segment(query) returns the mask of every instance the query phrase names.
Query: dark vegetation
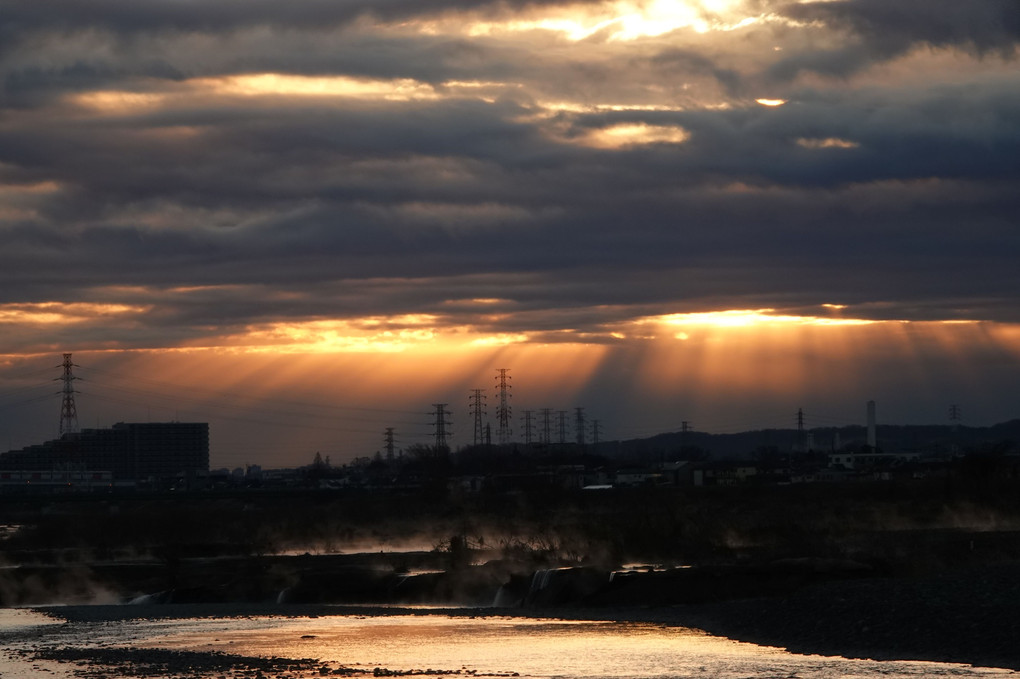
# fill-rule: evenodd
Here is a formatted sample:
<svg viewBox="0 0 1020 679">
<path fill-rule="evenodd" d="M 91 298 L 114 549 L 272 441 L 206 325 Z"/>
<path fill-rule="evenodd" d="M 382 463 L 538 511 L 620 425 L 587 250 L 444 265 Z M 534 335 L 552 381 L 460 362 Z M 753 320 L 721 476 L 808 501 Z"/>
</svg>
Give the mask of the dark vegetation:
<svg viewBox="0 0 1020 679">
<path fill-rule="evenodd" d="M 0 508 L 4 523 L 17 527 L 0 545 L 0 559 L 21 568 L 0 573 L 0 595 L 4 604 L 123 599 L 203 585 L 191 595 L 219 600 L 269 600 L 287 589 L 309 599 L 321 595 L 350 602 L 400 598 L 398 583 L 412 600 L 455 598 L 465 590 L 450 584 L 453 572 L 476 604 L 504 584 L 543 568 L 580 567 L 610 572 L 631 563 L 704 569 L 759 569 L 759 573 L 778 564 L 809 563 L 845 574 L 915 575 L 979 563 L 1012 561 L 1020 557 L 1020 484 L 1012 480 L 945 479 L 896 483 L 624 489 L 605 491 L 455 495 L 447 493 L 386 494 L 318 491 L 242 494 L 169 494 L 8 499 Z M 732 582 L 721 591 L 695 587 L 717 599 L 750 593 Z M 694 579 L 690 568 L 655 577 Z"/>
</svg>

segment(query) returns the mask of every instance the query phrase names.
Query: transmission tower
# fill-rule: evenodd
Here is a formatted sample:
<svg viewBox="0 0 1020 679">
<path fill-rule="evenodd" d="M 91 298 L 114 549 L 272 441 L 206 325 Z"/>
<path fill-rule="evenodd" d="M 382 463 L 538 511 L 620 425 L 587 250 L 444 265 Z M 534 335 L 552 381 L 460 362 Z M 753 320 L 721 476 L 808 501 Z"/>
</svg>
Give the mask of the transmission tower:
<svg viewBox="0 0 1020 679">
<path fill-rule="evenodd" d="M 435 411 L 434 433 L 436 453 L 440 454 L 448 448 L 447 444 L 448 428 L 450 425 L 445 409 L 448 404 L 442 403 L 433 404 Z"/>
<path fill-rule="evenodd" d="M 470 404 L 470 413 L 473 417 L 474 424 L 473 443 L 476 446 L 484 442 L 484 422 L 483 417 L 486 413 L 484 402 L 487 398 L 484 393 L 485 389 L 473 389 L 471 393 Z"/>
<path fill-rule="evenodd" d="M 558 441 L 561 445 L 566 443 L 566 421 L 567 411 L 557 411 L 558 415 L 559 441 Z"/>
<path fill-rule="evenodd" d="M 797 415 L 797 424 L 798 430 L 797 447 L 800 452 L 806 450 L 805 440 L 804 419 L 804 414 L 802 408 L 798 408 Z"/>
<path fill-rule="evenodd" d="M 510 421 L 511 408 L 509 404 L 510 392 L 511 387 L 510 382 L 509 369 L 498 369 L 498 373 L 495 378 L 498 382 L 497 387 L 500 397 L 500 404 L 497 412 L 498 434 L 498 440 L 501 445 L 509 444 L 511 434 Z"/>
<path fill-rule="evenodd" d="M 535 411 L 529 410 L 523 411 L 524 431 L 525 444 L 529 446 L 532 442 L 532 417 Z"/>
<path fill-rule="evenodd" d="M 549 408 L 543 408 L 541 411 L 542 421 L 540 442 L 547 445 L 551 443 L 551 420 L 552 410 Z"/>
<path fill-rule="evenodd" d="M 394 458 L 395 445 L 394 428 L 389 427 L 385 429 L 385 434 L 384 438 L 385 442 L 385 447 L 387 454 L 387 461 L 392 462 Z"/>
<path fill-rule="evenodd" d="M 949 419 L 952 423 L 952 429 L 954 432 L 958 430 L 960 420 L 962 420 L 962 410 L 958 404 L 952 404 L 949 408 Z"/>
<path fill-rule="evenodd" d="M 60 378 L 63 382 L 61 415 L 59 433 L 61 437 L 65 434 L 78 432 L 79 428 L 74 397 L 75 391 L 72 383 L 79 378 L 75 377 L 72 372 L 72 367 L 80 367 L 72 363 L 72 353 L 63 353 L 63 374 Z"/>
<path fill-rule="evenodd" d="M 584 407 L 575 407 L 575 430 L 576 442 L 579 446 L 583 446 L 585 443 L 585 422 Z"/>
<path fill-rule="evenodd" d="M 600 439 L 601 428 L 599 419 L 592 419 L 592 436 L 593 446 L 598 446 Z"/>
</svg>

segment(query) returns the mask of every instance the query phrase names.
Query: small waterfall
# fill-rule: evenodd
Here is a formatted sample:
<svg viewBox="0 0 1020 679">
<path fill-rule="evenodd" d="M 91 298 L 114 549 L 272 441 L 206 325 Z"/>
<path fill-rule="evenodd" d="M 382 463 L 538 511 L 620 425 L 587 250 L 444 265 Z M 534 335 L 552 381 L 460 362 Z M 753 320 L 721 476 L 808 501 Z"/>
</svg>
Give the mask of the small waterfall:
<svg viewBox="0 0 1020 679">
<path fill-rule="evenodd" d="M 515 595 L 511 589 L 505 585 L 501 585 L 497 591 L 493 600 L 492 606 L 505 608 L 508 607 L 517 607 L 522 604 L 522 600 L 519 596 Z"/>
<path fill-rule="evenodd" d="M 166 603 L 172 595 L 172 591 L 161 591 L 153 593 L 139 595 L 127 601 L 127 605 L 148 605 Z"/>
<path fill-rule="evenodd" d="M 555 578 L 557 574 L 572 570 L 569 568 L 554 568 L 552 569 L 544 569 L 538 570 L 533 574 L 529 590 L 526 595 L 524 601 L 525 604 L 533 603 L 544 591 L 548 589 Z"/>
<path fill-rule="evenodd" d="M 562 569 L 542 569 L 534 572 L 532 580 L 529 595 L 534 594 L 547 588 L 555 572 Z"/>
<path fill-rule="evenodd" d="M 607 585 L 610 580 L 610 572 L 590 568 L 568 567 L 535 570 L 529 577 L 524 574 L 511 576 L 510 580 L 502 584 L 494 595 L 492 607 L 542 606 L 563 604 L 578 601 Z"/>
<path fill-rule="evenodd" d="M 530 576 L 520 575 L 513 575 L 508 582 L 503 583 L 496 592 L 492 603 L 492 607 L 519 607 L 531 603 L 537 594 L 548 587 L 553 580 L 554 575 L 557 571 L 570 569 L 541 569 L 533 572 Z"/>
</svg>

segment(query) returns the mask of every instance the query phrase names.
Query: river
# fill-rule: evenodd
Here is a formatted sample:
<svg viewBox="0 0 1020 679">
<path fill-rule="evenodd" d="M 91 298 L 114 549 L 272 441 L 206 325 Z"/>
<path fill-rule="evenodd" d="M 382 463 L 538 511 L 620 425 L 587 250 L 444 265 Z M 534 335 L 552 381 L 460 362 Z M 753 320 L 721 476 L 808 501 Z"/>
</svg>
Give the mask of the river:
<svg viewBox="0 0 1020 679">
<path fill-rule="evenodd" d="M 696 630 L 653 623 L 611 622 L 431 614 L 424 610 L 414 615 L 326 615 L 295 617 L 268 615 L 165 619 L 104 619 L 69 622 L 29 609 L 0 609 L 0 677 L 144 677 L 303 677 L 345 674 L 349 676 L 412 675 L 515 676 L 538 679 L 711 677 L 720 679 L 835 678 L 968 677 L 1019 676 L 1009 670 L 943 663 L 863 660 L 792 654 L 780 649 L 733 641 Z M 135 659 L 146 659 L 147 648 L 165 652 L 189 651 L 214 657 L 311 658 L 317 662 L 302 669 L 244 668 L 193 670 L 173 666 L 162 672 L 128 664 L 106 667 L 101 663 L 115 650 L 133 651 Z M 73 650 L 62 662 L 46 658 L 66 649 Z"/>
</svg>

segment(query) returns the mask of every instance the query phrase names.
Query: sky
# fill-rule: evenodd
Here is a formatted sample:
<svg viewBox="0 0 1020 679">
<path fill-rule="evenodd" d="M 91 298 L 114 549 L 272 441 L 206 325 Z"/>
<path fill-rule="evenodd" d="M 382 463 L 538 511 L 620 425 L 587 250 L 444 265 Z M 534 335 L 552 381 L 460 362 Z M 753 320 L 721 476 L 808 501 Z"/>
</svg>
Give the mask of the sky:
<svg viewBox="0 0 1020 679">
<path fill-rule="evenodd" d="M 869 398 L 877 402 L 880 423 L 945 423 L 953 405 L 965 424 L 983 425 L 1020 417 L 1020 58 L 1020 5 L 1014 0 L 500 0 L 54 0 L 43 3 L 0 1 L 0 450 L 54 439 L 60 426 L 61 353 L 73 352 L 77 412 L 82 428 L 149 420 L 209 421 L 213 466 L 304 464 L 318 451 L 336 462 L 376 452 L 390 426 L 400 447 L 431 442 L 435 403 L 446 403 L 453 445 L 472 443 L 471 390 L 484 389 L 486 420 L 495 426 L 497 370 L 510 370 L 513 438 L 525 439 L 525 411 L 567 411 L 572 440 L 577 407 L 605 441 L 692 428 L 712 432 L 795 426 L 798 407 L 810 426 L 861 424 Z"/>
</svg>

